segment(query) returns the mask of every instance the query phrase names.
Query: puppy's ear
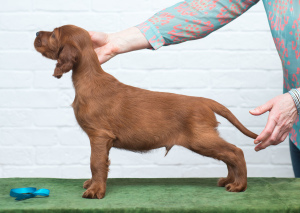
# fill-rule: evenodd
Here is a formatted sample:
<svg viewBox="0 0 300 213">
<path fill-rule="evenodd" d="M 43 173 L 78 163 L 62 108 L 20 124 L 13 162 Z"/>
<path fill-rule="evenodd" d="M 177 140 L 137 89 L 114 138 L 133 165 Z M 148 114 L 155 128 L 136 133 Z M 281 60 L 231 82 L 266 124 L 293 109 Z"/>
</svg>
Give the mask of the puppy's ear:
<svg viewBox="0 0 300 213">
<path fill-rule="evenodd" d="M 66 44 L 60 51 L 58 54 L 58 57 L 56 66 L 53 76 L 57 78 L 61 78 L 62 75 L 67 72 L 71 70 L 76 64 L 78 60 L 79 56 L 79 50 L 74 46 L 70 44 Z"/>
</svg>

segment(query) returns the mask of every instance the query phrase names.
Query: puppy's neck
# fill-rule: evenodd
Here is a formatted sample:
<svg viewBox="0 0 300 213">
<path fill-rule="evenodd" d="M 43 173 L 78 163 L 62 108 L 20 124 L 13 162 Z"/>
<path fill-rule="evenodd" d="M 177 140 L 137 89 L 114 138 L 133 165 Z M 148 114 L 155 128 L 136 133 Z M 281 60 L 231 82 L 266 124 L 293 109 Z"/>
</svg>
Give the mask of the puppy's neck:
<svg viewBox="0 0 300 213">
<path fill-rule="evenodd" d="M 100 65 L 98 58 L 96 54 L 92 48 L 86 48 L 82 53 L 78 63 L 73 68 L 72 79 L 76 93 L 81 93 L 92 94 L 88 92 L 97 93 L 100 91 L 95 91 L 100 89 L 104 90 L 109 87 L 104 86 L 111 82 L 117 81 L 114 77 L 104 71 Z"/>
<path fill-rule="evenodd" d="M 81 55 L 76 66 L 73 67 L 73 75 L 90 74 L 103 74 L 104 72 L 101 67 L 96 54 L 92 48 L 85 48 L 85 49 L 81 51 Z"/>
</svg>

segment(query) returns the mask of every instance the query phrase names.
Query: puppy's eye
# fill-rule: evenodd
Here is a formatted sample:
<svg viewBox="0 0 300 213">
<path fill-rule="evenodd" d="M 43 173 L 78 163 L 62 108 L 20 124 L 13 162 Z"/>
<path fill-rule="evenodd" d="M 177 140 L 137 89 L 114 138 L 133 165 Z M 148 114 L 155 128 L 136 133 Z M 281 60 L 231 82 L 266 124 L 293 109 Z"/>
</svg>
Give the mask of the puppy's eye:
<svg viewBox="0 0 300 213">
<path fill-rule="evenodd" d="M 53 38 L 55 38 L 55 34 L 53 32 L 51 36 Z"/>
</svg>

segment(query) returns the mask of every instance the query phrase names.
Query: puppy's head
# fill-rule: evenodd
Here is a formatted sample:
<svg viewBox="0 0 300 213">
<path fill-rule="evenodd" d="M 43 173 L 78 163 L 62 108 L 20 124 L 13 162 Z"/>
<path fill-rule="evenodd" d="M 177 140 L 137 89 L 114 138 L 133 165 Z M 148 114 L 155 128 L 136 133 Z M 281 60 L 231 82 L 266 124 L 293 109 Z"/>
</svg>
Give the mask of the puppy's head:
<svg viewBox="0 0 300 213">
<path fill-rule="evenodd" d="M 53 76 L 59 78 L 65 73 L 73 69 L 77 66 L 81 59 L 81 53 L 84 48 L 89 46 L 92 48 L 90 37 L 87 31 L 81 28 L 71 25 L 66 25 L 55 29 L 51 32 L 44 31 L 40 31 L 36 33 L 36 38 L 34 42 L 34 46 L 36 50 L 46 57 L 57 61 Z"/>
</svg>

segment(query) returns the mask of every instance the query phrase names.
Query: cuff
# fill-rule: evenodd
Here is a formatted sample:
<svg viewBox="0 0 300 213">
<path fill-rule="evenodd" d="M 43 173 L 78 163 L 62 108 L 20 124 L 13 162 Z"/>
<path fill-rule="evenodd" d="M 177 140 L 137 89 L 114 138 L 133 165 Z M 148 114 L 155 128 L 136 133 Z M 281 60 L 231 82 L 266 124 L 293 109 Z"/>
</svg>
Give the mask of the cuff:
<svg viewBox="0 0 300 213">
<path fill-rule="evenodd" d="M 160 47 L 165 45 L 166 42 L 165 41 L 163 37 L 157 28 L 151 22 L 147 21 L 144 22 L 136 26 L 142 33 L 148 41 L 152 47 L 148 49 L 156 50 L 160 48 Z"/>
<path fill-rule="evenodd" d="M 294 89 L 294 88 L 290 90 L 289 93 L 291 96 L 295 104 L 297 109 L 298 115 L 300 114 L 300 91 L 296 89 Z"/>
</svg>

